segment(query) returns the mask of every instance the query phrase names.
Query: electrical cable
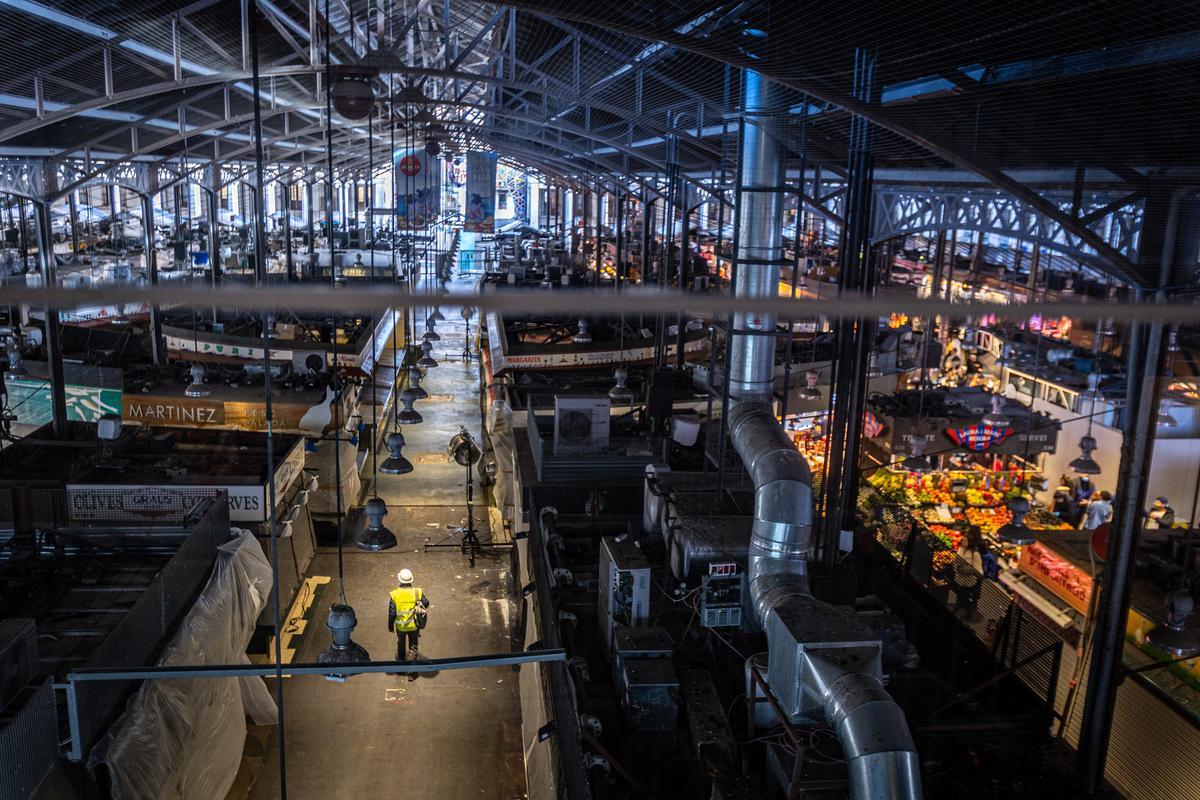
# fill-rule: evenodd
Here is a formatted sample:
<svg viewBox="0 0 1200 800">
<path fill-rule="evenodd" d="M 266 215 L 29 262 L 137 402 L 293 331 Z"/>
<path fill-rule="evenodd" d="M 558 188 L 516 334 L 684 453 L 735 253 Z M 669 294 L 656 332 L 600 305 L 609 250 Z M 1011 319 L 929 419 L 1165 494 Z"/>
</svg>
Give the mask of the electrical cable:
<svg viewBox="0 0 1200 800">
<path fill-rule="evenodd" d="M 266 426 L 266 465 L 268 492 L 267 518 L 271 545 L 272 593 L 272 617 L 274 632 L 274 655 L 279 755 L 280 799 L 287 800 L 287 788 L 284 686 L 282 668 L 282 631 L 278 547 L 278 522 L 277 518 L 273 430 L 273 413 L 271 353 L 269 332 L 265 312 L 262 329 L 264 376 L 264 410 Z M 250 41 L 254 98 L 254 129 L 256 172 L 255 244 L 257 265 L 265 273 L 264 209 L 263 186 L 264 161 L 261 107 L 261 79 L 259 67 L 258 14 L 258 0 L 249 0 Z"/>
</svg>

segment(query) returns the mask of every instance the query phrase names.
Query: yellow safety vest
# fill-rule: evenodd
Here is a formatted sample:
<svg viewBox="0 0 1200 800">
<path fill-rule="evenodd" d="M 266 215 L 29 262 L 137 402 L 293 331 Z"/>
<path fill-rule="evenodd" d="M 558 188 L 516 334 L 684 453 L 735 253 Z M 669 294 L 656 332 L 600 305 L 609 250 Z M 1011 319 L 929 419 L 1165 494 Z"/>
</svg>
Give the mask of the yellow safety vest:
<svg viewBox="0 0 1200 800">
<path fill-rule="evenodd" d="M 395 631 L 400 632 L 412 632 L 417 630 L 415 609 L 422 596 L 421 588 L 409 587 L 397 587 L 390 592 L 390 597 L 396 609 Z"/>
</svg>

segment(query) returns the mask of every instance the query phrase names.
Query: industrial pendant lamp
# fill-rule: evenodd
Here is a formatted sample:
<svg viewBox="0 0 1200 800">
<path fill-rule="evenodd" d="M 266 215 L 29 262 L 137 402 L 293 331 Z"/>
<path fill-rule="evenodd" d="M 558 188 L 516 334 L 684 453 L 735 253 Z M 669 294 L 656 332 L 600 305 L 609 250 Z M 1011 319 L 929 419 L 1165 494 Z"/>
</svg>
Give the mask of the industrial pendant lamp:
<svg viewBox="0 0 1200 800">
<path fill-rule="evenodd" d="M 403 454 L 403 448 L 406 443 L 403 434 L 398 430 L 385 437 L 385 446 L 389 455 L 378 468 L 380 472 L 390 475 L 399 475 L 411 473 L 414 468 L 412 464 Z"/>
<path fill-rule="evenodd" d="M 1157 415 L 1156 423 L 1158 427 L 1167 428 L 1172 428 L 1177 427 L 1178 421 L 1171 415 L 1165 411 L 1161 405 L 1160 406 Z"/>
<path fill-rule="evenodd" d="M 1145 637 L 1148 643 L 1174 657 L 1184 659 L 1191 657 L 1200 656 L 1200 637 L 1186 626 L 1186 622 L 1194 609 L 1194 600 L 1188 592 L 1181 590 L 1174 590 L 1166 596 L 1167 622 L 1151 630 Z"/>
<path fill-rule="evenodd" d="M 191 384 L 185 389 L 185 395 L 188 397 L 198 398 L 208 396 L 212 390 L 204 383 L 205 375 L 205 369 L 203 365 L 198 363 L 192 365 L 190 369 L 190 373 L 192 380 Z"/>
<path fill-rule="evenodd" d="M 380 497 L 372 497 L 366 501 L 363 507 L 363 512 L 367 519 L 367 526 L 358 536 L 355 543 L 359 549 L 371 551 L 379 551 L 396 547 L 397 543 L 396 536 L 383 524 L 383 518 L 388 514 L 385 502 Z"/>
<path fill-rule="evenodd" d="M 1011 498 L 1006 505 L 1012 514 L 1012 522 L 1000 527 L 996 535 L 1001 541 L 1018 546 L 1025 546 L 1033 543 L 1035 539 L 1032 531 L 1024 525 L 1024 520 L 1031 507 L 1031 503 L 1027 498 L 1018 496 Z"/>
<path fill-rule="evenodd" d="M 818 370 L 809 369 L 804 375 L 805 385 L 798 390 L 798 396 L 803 399 L 816 400 L 822 398 L 822 393 L 818 386 L 820 376 Z"/>
<path fill-rule="evenodd" d="M 432 343 L 429 341 L 423 341 L 421 345 L 421 349 L 423 353 L 422 357 L 416 362 L 417 366 L 424 368 L 431 368 L 439 366 L 438 362 L 431 356 L 432 348 Z"/>
<path fill-rule="evenodd" d="M 633 394 L 626 384 L 628 373 L 627 369 L 623 366 L 619 366 L 614 371 L 614 377 L 615 383 L 608 393 L 610 400 L 616 403 L 631 403 L 633 399 Z"/>
<path fill-rule="evenodd" d="M 396 419 L 397 423 L 403 425 L 420 424 L 423 420 L 423 416 L 412 407 L 416 399 L 417 399 L 411 389 L 405 389 L 401 394 L 400 398 L 405 408 L 397 414 Z"/>
<path fill-rule="evenodd" d="M 414 365 L 409 368 L 409 388 L 413 393 L 415 399 L 425 399 L 429 396 L 427 391 L 421 385 L 422 374 L 420 368 Z"/>
<path fill-rule="evenodd" d="M 867 376 L 870 378 L 875 378 L 882 377 L 883 373 L 879 365 L 879 360 L 878 353 L 874 351 L 869 353 L 868 360 L 868 365 Z"/>
<path fill-rule="evenodd" d="M 435 322 L 441 322 L 445 320 L 444 316 L 440 310 L 440 306 L 435 306 L 434 311 L 430 314 L 429 319 Z"/>
<path fill-rule="evenodd" d="M 19 346 L 15 340 L 9 342 L 7 350 L 8 365 L 4 373 L 5 380 L 19 379 L 27 375 L 27 370 L 23 367 L 22 356 Z"/>
<path fill-rule="evenodd" d="M 991 397 L 991 410 L 982 417 L 982 423 L 993 428 L 997 428 L 1002 429 L 1007 428 L 1012 424 L 1012 420 L 1002 413 L 1003 401 L 1002 395 L 996 394 Z"/>
<path fill-rule="evenodd" d="M 588 344 L 592 343 L 593 339 L 589 329 L 589 324 L 587 320 L 581 318 L 578 322 L 578 327 L 577 332 L 573 338 L 574 343 L 579 344 Z"/>
<path fill-rule="evenodd" d="M 434 341 L 439 341 L 442 339 L 435 329 L 435 322 L 431 315 L 426 322 L 426 329 L 422 337 L 423 341 L 431 342 Z"/>
<path fill-rule="evenodd" d="M 351 636 L 357 624 L 356 616 L 352 607 L 343 603 L 336 603 L 331 606 L 327 623 L 333 642 L 316 657 L 319 664 L 356 664 L 370 661 L 370 656 L 366 649 L 352 640 Z M 335 680 L 344 680 L 345 676 L 332 673 L 326 677 Z"/>
<path fill-rule="evenodd" d="M 1081 456 L 1071 461 L 1068 465 L 1077 475 L 1099 475 L 1102 471 L 1100 466 L 1092 457 L 1092 452 L 1097 449 L 1097 441 L 1089 434 L 1081 438 L 1079 444 Z"/>
</svg>

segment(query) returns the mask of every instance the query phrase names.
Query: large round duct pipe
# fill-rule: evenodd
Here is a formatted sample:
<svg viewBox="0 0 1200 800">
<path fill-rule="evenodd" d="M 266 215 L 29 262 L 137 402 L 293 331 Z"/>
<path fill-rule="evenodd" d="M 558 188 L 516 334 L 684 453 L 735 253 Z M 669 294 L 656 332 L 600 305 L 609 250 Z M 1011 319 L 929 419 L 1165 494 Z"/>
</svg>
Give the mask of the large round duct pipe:
<svg viewBox="0 0 1200 800">
<path fill-rule="evenodd" d="M 755 505 L 748 562 L 748 582 L 755 618 L 767 633 L 770 654 L 767 679 L 778 696 L 793 699 L 783 704 L 797 714 L 804 698 L 815 699 L 842 743 L 850 776 L 851 796 L 856 800 L 918 800 L 922 797 L 918 757 L 903 713 L 881 685 L 880 646 L 849 613 L 812 598 L 809 587 L 807 563 L 812 554 L 813 506 L 810 468 L 778 423 L 771 405 L 774 367 L 775 316 L 737 314 L 732 342 L 730 394 L 739 401 L 726 410 L 731 444 L 741 458 L 755 486 Z M 778 291 L 782 245 L 782 193 L 777 191 L 744 191 L 741 195 L 736 291 L 739 297 L 773 297 Z M 745 107 L 747 114 L 741 144 L 741 180 L 743 187 L 778 188 L 784 183 L 783 149 L 771 129 L 771 93 L 767 79 L 753 71 L 745 72 Z"/>
<path fill-rule="evenodd" d="M 783 186 L 785 182 L 784 151 L 776 129 L 774 92 L 771 82 L 757 72 L 746 71 L 744 81 L 744 105 L 746 117 L 741 129 L 740 153 L 742 186 L 750 191 L 740 191 L 741 210 L 739 215 L 736 292 L 737 297 L 772 297 L 778 293 L 782 256 Z M 769 397 L 772 391 L 776 319 L 775 315 L 737 313 L 734 317 L 734 330 L 748 332 L 733 334 L 730 370 L 730 395 L 736 398 Z"/>
</svg>

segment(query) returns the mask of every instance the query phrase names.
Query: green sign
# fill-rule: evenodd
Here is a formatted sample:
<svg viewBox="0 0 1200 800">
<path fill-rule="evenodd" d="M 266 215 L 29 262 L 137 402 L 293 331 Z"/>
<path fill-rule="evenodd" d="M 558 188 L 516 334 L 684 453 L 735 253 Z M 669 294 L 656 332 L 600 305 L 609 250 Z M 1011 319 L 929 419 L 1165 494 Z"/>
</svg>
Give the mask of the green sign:
<svg viewBox="0 0 1200 800">
<path fill-rule="evenodd" d="M 68 363 L 64 365 L 67 419 L 71 421 L 96 422 L 104 414 L 122 414 L 122 373 L 118 368 L 88 367 Z M 24 362 L 30 374 L 19 378 L 11 378 L 6 381 L 8 409 L 16 416 L 16 422 L 23 425 L 40 426 L 52 421 L 52 406 L 50 384 L 45 374 L 45 364 L 37 362 Z"/>
</svg>

